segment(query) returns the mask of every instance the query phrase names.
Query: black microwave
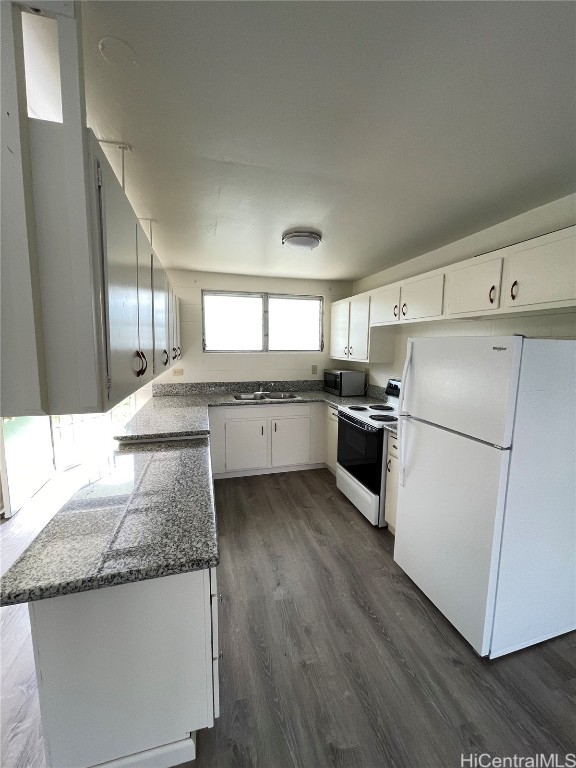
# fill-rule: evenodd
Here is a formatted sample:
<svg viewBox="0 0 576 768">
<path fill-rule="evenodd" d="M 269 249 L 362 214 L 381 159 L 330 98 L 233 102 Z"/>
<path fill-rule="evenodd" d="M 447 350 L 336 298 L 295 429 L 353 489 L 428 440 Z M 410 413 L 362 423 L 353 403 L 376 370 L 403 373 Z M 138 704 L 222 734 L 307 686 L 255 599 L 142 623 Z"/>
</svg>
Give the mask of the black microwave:
<svg viewBox="0 0 576 768">
<path fill-rule="evenodd" d="M 355 396 L 363 396 L 365 393 L 365 373 L 360 371 L 324 369 L 324 390 L 340 397 Z"/>
</svg>

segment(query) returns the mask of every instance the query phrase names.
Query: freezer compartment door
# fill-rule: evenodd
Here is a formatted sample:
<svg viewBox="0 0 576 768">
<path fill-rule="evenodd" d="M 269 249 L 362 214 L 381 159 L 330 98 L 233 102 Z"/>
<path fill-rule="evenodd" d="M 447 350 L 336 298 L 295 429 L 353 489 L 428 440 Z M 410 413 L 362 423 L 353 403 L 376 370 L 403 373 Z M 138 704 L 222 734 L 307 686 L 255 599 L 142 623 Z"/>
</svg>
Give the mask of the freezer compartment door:
<svg viewBox="0 0 576 768">
<path fill-rule="evenodd" d="M 491 634 L 509 452 L 406 418 L 403 433 L 405 470 L 403 487 L 399 487 L 394 558 L 397 563 L 448 619 L 480 655 L 488 654 Z"/>
<path fill-rule="evenodd" d="M 403 411 L 414 417 L 502 447 L 510 447 L 523 338 L 518 336 L 508 337 L 453 337 L 408 339 L 408 360 L 403 379 Z"/>
</svg>

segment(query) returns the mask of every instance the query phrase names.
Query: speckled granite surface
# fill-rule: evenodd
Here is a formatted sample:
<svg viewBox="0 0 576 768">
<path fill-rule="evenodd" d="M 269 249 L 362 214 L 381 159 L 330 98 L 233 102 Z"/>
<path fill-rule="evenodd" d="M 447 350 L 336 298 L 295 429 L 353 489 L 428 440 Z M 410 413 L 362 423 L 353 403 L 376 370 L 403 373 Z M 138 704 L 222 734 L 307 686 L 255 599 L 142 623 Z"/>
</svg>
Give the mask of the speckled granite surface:
<svg viewBox="0 0 576 768">
<path fill-rule="evenodd" d="M 193 441 L 175 441 L 163 443 L 123 446 L 116 451 L 114 472 L 81 489 L 55 516 L 3 577 L 0 593 L 0 605 L 26 602 L 211 567 L 219 562 L 208 440 L 201 438 Z"/>
<path fill-rule="evenodd" d="M 297 391 L 298 399 L 283 401 L 266 400 L 260 401 L 240 401 L 234 399 L 233 394 L 216 392 L 205 394 L 153 397 L 145 404 L 114 438 L 125 442 L 205 435 L 209 433 L 208 408 L 222 406 L 241 406 L 254 407 L 300 403 L 325 402 L 334 406 L 373 403 L 383 401 L 372 397 L 352 397 L 340 398 L 323 391 Z"/>
<path fill-rule="evenodd" d="M 175 383 L 153 383 L 152 388 L 154 397 L 191 395 L 243 393 L 251 393 L 262 388 L 266 391 L 270 390 L 289 392 L 312 391 L 321 391 L 323 387 L 323 380 L 291 380 L 269 381 L 217 382 Z"/>
</svg>

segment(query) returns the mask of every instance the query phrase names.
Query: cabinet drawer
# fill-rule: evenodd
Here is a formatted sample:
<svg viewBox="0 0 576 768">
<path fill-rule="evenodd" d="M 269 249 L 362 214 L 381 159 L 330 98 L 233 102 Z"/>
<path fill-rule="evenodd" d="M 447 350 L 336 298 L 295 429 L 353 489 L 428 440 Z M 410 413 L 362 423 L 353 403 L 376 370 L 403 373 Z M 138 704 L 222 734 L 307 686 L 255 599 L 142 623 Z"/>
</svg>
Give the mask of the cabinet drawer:
<svg viewBox="0 0 576 768">
<path fill-rule="evenodd" d="M 398 457 L 398 441 L 397 436 L 389 435 L 388 438 L 388 456 Z"/>
</svg>

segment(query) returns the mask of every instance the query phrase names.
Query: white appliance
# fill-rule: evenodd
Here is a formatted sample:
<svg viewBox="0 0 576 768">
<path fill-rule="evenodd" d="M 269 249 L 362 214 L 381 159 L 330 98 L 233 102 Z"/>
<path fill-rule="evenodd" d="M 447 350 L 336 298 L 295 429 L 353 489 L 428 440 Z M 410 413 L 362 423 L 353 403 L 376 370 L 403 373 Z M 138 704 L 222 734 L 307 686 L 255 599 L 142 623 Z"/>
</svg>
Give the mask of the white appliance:
<svg viewBox="0 0 576 768">
<path fill-rule="evenodd" d="M 434 338 L 409 339 L 399 408 L 400 474 L 394 559 L 440 610 L 480 655 L 494 658 L 576 629 L 576 341 L 540 340 L 510 337 Z"/>
<path fill-rule="evenodd" d="M 383 527 L 387 525 L 384 518 L 384 512 L 386 477 L 384 466 L 387 447 L 387 427 L 396 430 L 400 384 L 398 379 L 390 379 L 385 390 L 386 403 L 361 404 L 339 407 L 338 414 L 338 441 L 336 475 L 337 487 L 373 525 Z"/>
</svg>

